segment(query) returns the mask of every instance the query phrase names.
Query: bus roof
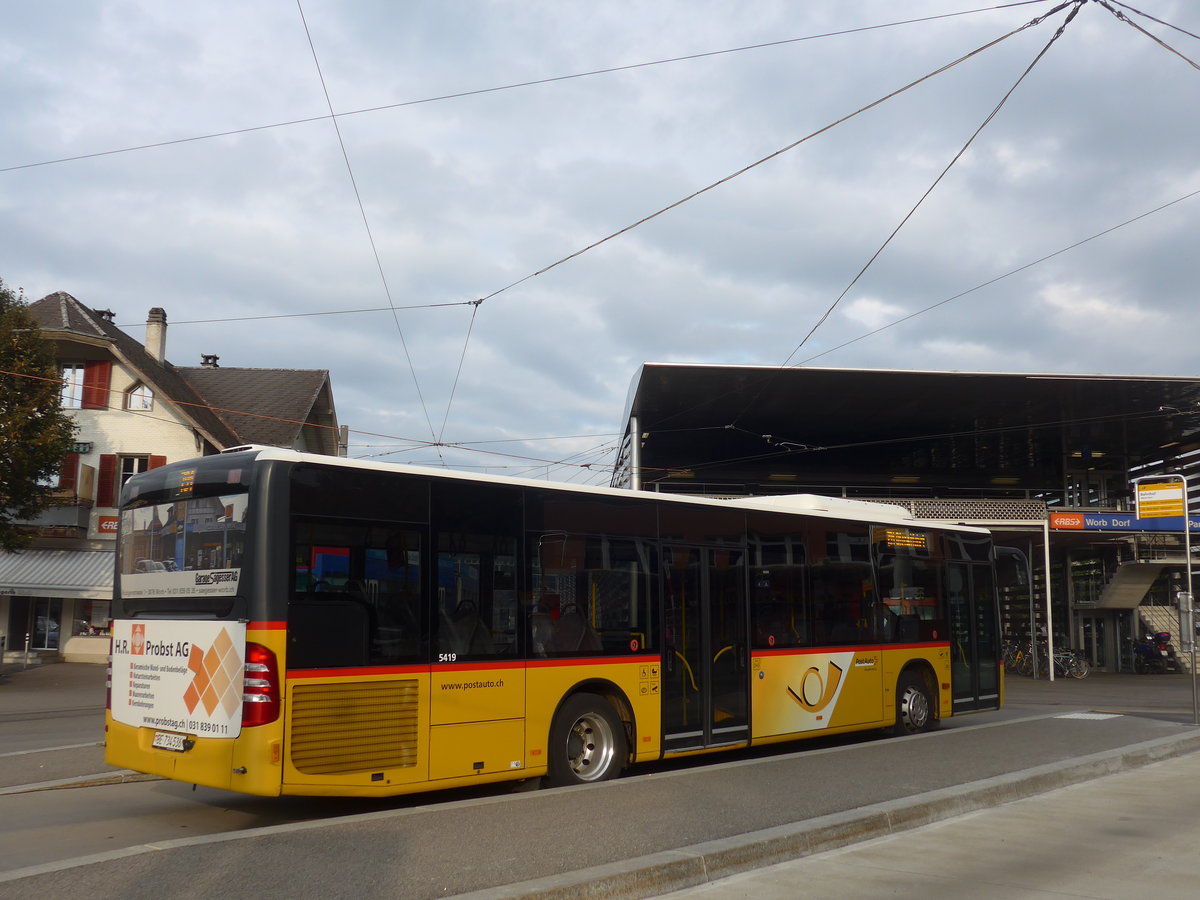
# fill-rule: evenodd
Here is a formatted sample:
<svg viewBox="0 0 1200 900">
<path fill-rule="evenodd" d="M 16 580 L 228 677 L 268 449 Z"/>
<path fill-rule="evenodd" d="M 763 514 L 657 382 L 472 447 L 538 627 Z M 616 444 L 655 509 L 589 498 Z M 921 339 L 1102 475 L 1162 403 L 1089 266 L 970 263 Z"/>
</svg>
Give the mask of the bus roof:
<svg viewBox="0 0 1200 900">
<path fill-rule="evenodd" d="M 356 460 L 271 447 L 248 445 L 226 449 L 223 453 L 252 452 L 257 460 L 275 460 L 350 469 L 400 473 L 489 484 L 500 484 L 606 497 L 640 498 L 659 502 L 810 515 L 819 518 L 851 518 L 901 526 L 945 529 L 986 534 L 989 529 L 943 521 L 916 519 L 907 509 L 891 504 L 806 494 L 719 498 L 673 493 L 660 493 L 592 485 L 581 485 L 501 475 L 486 475 L 458 470 L 415 466 L 371 460 Z"/>
</svg>

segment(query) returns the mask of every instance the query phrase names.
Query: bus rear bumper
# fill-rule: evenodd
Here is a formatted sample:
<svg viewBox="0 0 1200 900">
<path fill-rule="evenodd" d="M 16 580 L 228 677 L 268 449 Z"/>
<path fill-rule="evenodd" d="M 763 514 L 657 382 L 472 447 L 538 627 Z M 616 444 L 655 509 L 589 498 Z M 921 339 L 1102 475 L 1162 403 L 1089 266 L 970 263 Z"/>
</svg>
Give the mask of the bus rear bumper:
<svg viewBox="0 0 1200 900">
<path fill-rule="evenodd" d="M 185 783 L 263 796 L 278 796 L 280 792 L 280 772 L 278 766 L 262 766 L 259 773 L 236 767 L 235 757 L 240 738 L 198 738 L 188 735 L 187 749 L 181 751 L 162 749 L 153 746 L 156 729 L 130 726 L 112 720 L 110 714 L 107 724 L 105 762 L 110 765 Z"/>
</svg>

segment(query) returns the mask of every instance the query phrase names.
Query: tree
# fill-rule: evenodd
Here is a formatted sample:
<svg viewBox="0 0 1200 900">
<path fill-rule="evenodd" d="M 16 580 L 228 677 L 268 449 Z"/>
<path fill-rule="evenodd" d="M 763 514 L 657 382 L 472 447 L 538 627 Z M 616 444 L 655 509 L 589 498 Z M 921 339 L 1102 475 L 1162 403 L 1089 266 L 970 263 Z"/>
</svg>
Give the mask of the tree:
<svg viewBox="0 0 1200 900">
<path fill-rule="evenodd" d="M 59 474 L 64 458 L 71 450 L 76 430 L 75 424 L 62 408 L 59 374 L 53 352 L 46 345 L 26 303 L 0 280 L 0 551 L 13 551 L 29 545 L 35 533 L 15 523 L 30 521 L 53 504 L 51 480 Z"/>
</svg>

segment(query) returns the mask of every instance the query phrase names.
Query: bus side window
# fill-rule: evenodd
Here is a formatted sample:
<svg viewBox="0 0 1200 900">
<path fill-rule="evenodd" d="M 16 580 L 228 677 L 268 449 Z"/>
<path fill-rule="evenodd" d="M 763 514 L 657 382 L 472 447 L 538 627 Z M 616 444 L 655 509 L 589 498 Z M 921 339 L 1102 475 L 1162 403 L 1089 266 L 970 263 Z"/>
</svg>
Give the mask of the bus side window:
<svg viewBox="0 0 1200 900">
<path fill-rule="evenodd" d="M 442 552 L 438 553 L 437 618 L 437 661 L 445 662 L 468 658 L 516 655 L 517 650 L 515 571 L 515 552 L 486 552 L 496 549 L 507 551 L 509 541 L 499 538 L 459 535 L 442 535 L 442 544 L 487 548 L 484 552 Z"/>
<path fill-rule="evenodd" d="M 651 649 L 654 633 L 648 606 L 654 589 L 650 569 L 653 557 L 648 542 L 597 535 L 580 535 L 561 532 L 549 532 L 529 537 L 528 545 L 533 553 L 530 564 L 531 603 L 529 613 L 530 654 L 535 657 L 635 653 Z"/>
<path fill-rule="evenodd" d="M 421 657 L 423 644 L 420 608 L 421 589 L 421 533 L 414 529 L 385 524 L 297 519 L 295 529 L 293 592 L 289 608 L 289 640 L 288 663 L 289 667 L 343 667 L 415 661 Z"/>
</svg>

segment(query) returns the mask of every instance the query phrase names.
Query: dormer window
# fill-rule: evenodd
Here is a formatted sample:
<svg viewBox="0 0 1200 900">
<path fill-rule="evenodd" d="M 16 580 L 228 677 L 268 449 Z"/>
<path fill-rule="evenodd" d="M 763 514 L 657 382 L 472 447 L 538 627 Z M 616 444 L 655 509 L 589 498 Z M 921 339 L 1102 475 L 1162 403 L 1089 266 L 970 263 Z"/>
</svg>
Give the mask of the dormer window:
<svg viewBox="0 0 1200 900">
<path fill-rule="evenodd" d="M 126 395 L 126 408 L 130 410 L 151 410 L 153 407 L 153 393 L 147 385 L 143 384 L 138 384 L 128 391 Z"/>
</svg>

